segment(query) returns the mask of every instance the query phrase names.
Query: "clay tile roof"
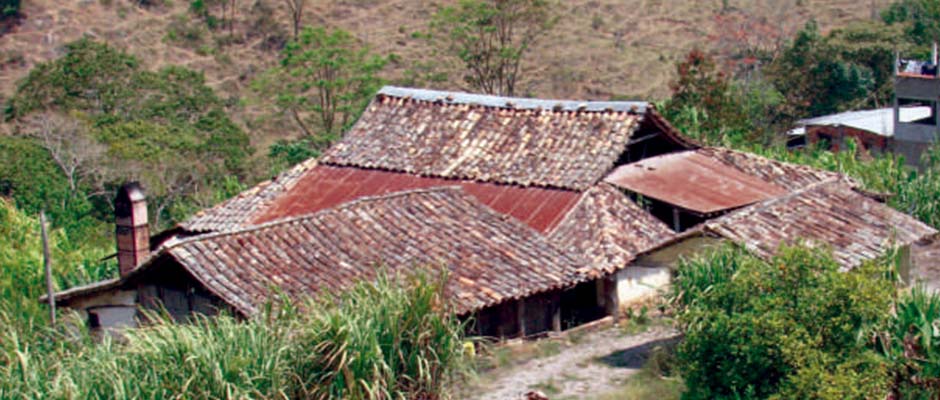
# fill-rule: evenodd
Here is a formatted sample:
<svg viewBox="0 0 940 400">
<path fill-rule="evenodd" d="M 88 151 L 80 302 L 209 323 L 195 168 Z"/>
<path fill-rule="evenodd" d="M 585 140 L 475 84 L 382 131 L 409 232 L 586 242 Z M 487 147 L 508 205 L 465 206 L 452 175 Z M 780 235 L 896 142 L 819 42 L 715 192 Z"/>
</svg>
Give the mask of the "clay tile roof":
<svg viewBox="0 0 940 400">
<path fill-rule="evenodd" d="M 646 111 L 647 103 L 629 102 L 578 102 L 511 98 L 399 88 L 385 88 L 380 92 L 344 138 L 328 150 L 320 160 L 326 164 L 366 167 L 440 177 L 534 186 L 584 190 L 600 180 L 618 159 Z"/>
<path fill-rule="evenodd" d="M 675 236 L 674 232 L 662 222 L 649 214 L 616 188 L 608 184 L 601 183 L 586 191 L 579 202 L 550 234 L 549 239 L 562 248 L 567 251 L 582 255 L 592 264 L 594 273 L 603 272 L 607 273 L 622 269 L 640 253 L 651 249 Z"/>
<path fill-rule="evenodd" d="M 757 155 L 718 147 L 708 147 L 695 150 L 700 154 L 717 160 L 742 172 L 759 178 L 790 191 L 799 190 L 813 184 L 836 179 L 847 180 L 844 175 L 801 165 L 777 161 Z M 850 181 L 853 186 L 858 186 L 858 184 Z"/>
<path fill-rule="evenodd" d="M 235 232 L 202 235 L 166 246 L 163 251 L 174 258 L 211 291 L 245 314 L 254 314 L 269 297 L 271 288 L 276 287 L 293 297 L 316 295 L 324 288 L 338 289 L 357 281 L 374 277 L 380 265 L 392 272 L 407 272 L 426 266 L 432 275 L 442 266 L 449 268 L 447 290 L 451 292 L 459 314 L 508 300 L 574 284 L 586 279 L 582 262 L 552 245 L 536 231 L 509 217 L 496 213 L 454 187 L 401 192 L 381 197 L 365 198 L 303 217 L 278 221 Z"/>
<path fill-rule="evenodd" d="M 290 189 L 309 171 L 318 166 L 315 159 L 310 159 L 295 166 L 279 175 L 274 179 L 262 182 L 251 188 L 213 207 L 201 210 L 178 226 L 188 232 L 197 233 L 227 231 L 240 229 L 250 226 L 256 215 L 267 208 L 278 196 Z"/>
<path fill-rule="evenodd" d="M 782 188 L 739 170 L 694 150 L 656 156 L 619 167 L 608 176 L 605 181 L 621 188 L 702 214 L 708 214 L 735 208 L 754 203 L 785 194 L 787 191 Z"/>
<path fill-rule="evenodd" d="M 804 240 L 811 245 L 820 244 L 831 247 L 837 261 L 846 269 L 854 268 L 866 260 L 878 257 L 892 244 L 907 245 L 935 234 L 935 230 L 912 217 L 873 200 L 858 193 L 845 181 L 838 180 L 819 183 L 788 195 L 753 205 L 704 223 L 703 229 L 743 245 L 756 254 L 765 257 L 770 256 L 782 243 L 790 244 L 798 240 Z"/>
</svg>

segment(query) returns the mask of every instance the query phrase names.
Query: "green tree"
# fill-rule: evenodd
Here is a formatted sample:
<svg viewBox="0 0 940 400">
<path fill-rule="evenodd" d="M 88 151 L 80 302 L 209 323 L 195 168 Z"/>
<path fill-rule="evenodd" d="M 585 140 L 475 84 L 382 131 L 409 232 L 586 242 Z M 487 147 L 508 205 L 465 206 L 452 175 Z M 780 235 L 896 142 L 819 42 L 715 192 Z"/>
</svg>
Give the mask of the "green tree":
<svg viewBox="0 0 940 400">
<path fill-rule="evenodd" d="M 474 89 L 490 94 L 511 96 L 515 94 L 518 84 L 522 77 L 522 62 L 534 43 L 555 25 L 557 19 L 553 12 L 553 4 L 547 0 L 461 0 L 457 6 L 442 7 L 434 16 L 431 23 L 432 38 L 447 53 L 461 61 L 465 68 L 464 80 Z"/>
<path fill-rule="evenodd" d="M 922 48 L 930 46 L 932 42 L 940 41 L 940 2 L 933 0 L 900 0 L 894 2 L 881 13 L 884 22 L 890 25 L 898 25 L 903 26 L 910 41 Z"/>
<path fill-rule="evenodd" d="M 801 30 L 783 52 L 769 67 L 767 73 L 770 80 L 784 95 L 786 99 L 782 113 L 791 119 L 796 119 L 835 113 L 863 105 L 876 88 L 876 79 L 872 68 L 864 63 L 841 54 L 838 48 L 828 39 L 820 34 L 816 23 L 812 20 Z M 847 40 L 853 40 L 853 36 L 849 35 Z"/>
<path fill-rule="evenodd" d="M 887 362 L 871 348 L 876 329 L 887 321 L 895 286 L 888 278 L 888 269 L 879 263 L 867 264 L 851 272 L 840 272 L 839 266 L 826 251 L 801 247 L 781 248 L 773 259 L 766 261 L 755 258 L 739 248 L 729 245 L 706 255 L 685 262 L 680 266 L 675 283 L 675 296 L 680 307 L 680 324 L 685 337 L 678 350 L 681 371 L 688 389 L 683 398 L 692 399 L 739 398 L 772 398 L 861 399 L 884 396 L 888 391 L 889 378 Z"/>
<path fill-rule="evenodd" d="M 270 71 L 253 85 L 260 94 L 274 97 L 280 110 L 291 118 L 305 134 L 315 151 L 325 148 L 344 130 L 352 124 L 384 82 L 376 75 L 387 64 L 387 58 L 371 54 L 368 48 L 359 44 L 353 36 L 344 30 L 305 27 L 300 33 L 298 38 L 286 44 L 279 68 Z"/>
<path fill-rule="evenodd" d="M 6 109 L 7 118 L 19 118 L 39 110 L 79 110 L 101 114 L 113 113 L 121 102 L 132 97 L 130 88 L 133 77 L 140 67 L 138 61 L 133 57 L 106 44 L 85 38 L 65 45 L 65 54 L 60 58 L 51 62 L 37 64 L 19 84 L 16 93 Z"/>
<path fill-rule="evenodd" d="M 671 84 L 672 96 L 666 104 L 664 112 L 668 117 L 678 120 L 679 125 L 688 125 L 690 119 L 696 122 L 697 134 L 692 134 L 705 142 L 720 144 L 729 140 L 738 141 L 751 135 L 753 129 L 739 96 L 733 89 L 731 81 L 725 74 L 717 69 L 714 59 L 699 49 L 693 49 L 684 60 L 676 64 L 677 80 Z"/>
<path fill-rule="evenodd" d="M 153 222 L 172 221 L 169 211 L 181 202 L 196 202 L 201 198 L 212 198 L 200 192 L 215 191 L 230 174 L 247 180 L 249 171 L 247 163 L 252 151 L 247 134 L 227 116 L 223 103 L 206 84 L 202 73 L 171 65 L 155 72 L 143 69 L 135 58 L 110 46 L 87 39 L 83 39 L 66 46 L 66 54 L 59 59 L 37 65 L 21 83 L 7 109 L 7 117 L 20 126 L 20 134 L 34 137 L 36 143 L 45 148 L 66 178 L 72 191 L 81 190 L 81 197 L 91 197 L 99 216 L 110 215 L 110 191 L 124 180 L 141 179 L 155 203 Z M 55 114 L 77 116 L 87 128 L 62 133 L 47 124 L 50 129 L 31 129 L 30 124 L 36 117 Z M 96 171 L 96 179 L 86 179 L 74 155 L 87 156 L 104 169 Z M 23 192 L 28 187 L 26 182 L 19 182 L 10 191 Z"/>
</svg>

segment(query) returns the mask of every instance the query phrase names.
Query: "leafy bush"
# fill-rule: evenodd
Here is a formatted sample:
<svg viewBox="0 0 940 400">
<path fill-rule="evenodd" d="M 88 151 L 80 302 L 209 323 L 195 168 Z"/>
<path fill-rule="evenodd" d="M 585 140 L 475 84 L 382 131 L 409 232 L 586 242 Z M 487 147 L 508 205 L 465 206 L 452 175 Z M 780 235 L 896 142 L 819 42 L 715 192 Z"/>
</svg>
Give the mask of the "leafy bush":
<svg viewBox="0 0 940 400">
<path fill-rule="evenodd" d="M 739 249 L 729 246 L 681 265 L 676 280 L 676 295 L 683 307 L 679 319 L 685 337 L 678 350 L 681 371 L 688 389 L 683 398 L 692 399 L 733 398 L 813 398 L 828 399 L 867 398 L 888 391 L 888 363 L 869 347 L 874 329 L 886 321 L 892 300 L 893 282 L 887 279 L 887 268 L 877 264 L 868 264 L 853 272 L 843 273 L 827 252 L 798 247 L 780 249 L 777 256 L 767 262 L 759 260 Z"/>
<path fill-rule="evenodd" d="M 311 138 L 303 138 L 295 140 L 280 140 L 270 146 L 268 155 L 272 162 L 274 171 L 278 172 L 291 166 L 311 158 L 317 157 L 321 154 L 318 148 L 322 148 L 322 144 L 318 145 Z"/>
<path fill-rule="evenodd" d="M 19 15 L 19 11 L 21 6 L 21 0 L 0 0 L 0 20 L 10 18 Z"/>
</svg>

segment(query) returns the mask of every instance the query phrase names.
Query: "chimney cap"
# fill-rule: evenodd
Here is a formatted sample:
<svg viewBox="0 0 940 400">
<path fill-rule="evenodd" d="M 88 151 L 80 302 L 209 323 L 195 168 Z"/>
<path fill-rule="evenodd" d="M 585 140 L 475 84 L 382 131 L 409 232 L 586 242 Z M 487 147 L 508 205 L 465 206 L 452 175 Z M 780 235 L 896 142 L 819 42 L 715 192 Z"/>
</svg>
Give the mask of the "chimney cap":
<svg viewBox="0 0 940 400">
<path fill-rule="evenodd" d="M 132 202 L 144 201 L 146 199 L 143 188 L 140 183 L 136 181 L 132 181 L 124 184 L 118 191 L 116 197 L 116 201 L 126 200 Z"/>
</svg>

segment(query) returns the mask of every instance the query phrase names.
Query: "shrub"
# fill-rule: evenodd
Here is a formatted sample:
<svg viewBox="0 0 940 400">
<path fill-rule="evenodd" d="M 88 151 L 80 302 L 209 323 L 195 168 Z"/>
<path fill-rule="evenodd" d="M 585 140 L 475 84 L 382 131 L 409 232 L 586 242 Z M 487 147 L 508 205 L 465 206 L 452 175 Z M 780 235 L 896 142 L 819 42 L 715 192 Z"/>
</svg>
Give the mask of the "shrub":
<svg viewBox="0 0 940 400">
<path fill-rule="evenodd" d="M 799 247 L 780 249 L 777 256 L 765 262 L 729 246 L 681 265 L 676 281 L 683 305 L 679 320 L 685 337 L 678 350 L 680 369 L 688 387 L 684 397 L 689 399 L 734 398 L 818 398 L 826 399 L 866 398 L 879 393 L 886 394 L 888 387 L 888 364 L 868 345 L 874 329 L 886 320 L 894 287 L 881 264 L 868 264 L 848 273 L 839 272 L 839 266 L 827 252 Z"/>
</svg>

